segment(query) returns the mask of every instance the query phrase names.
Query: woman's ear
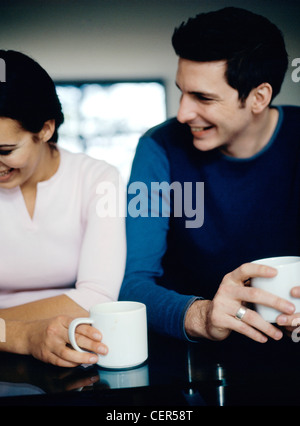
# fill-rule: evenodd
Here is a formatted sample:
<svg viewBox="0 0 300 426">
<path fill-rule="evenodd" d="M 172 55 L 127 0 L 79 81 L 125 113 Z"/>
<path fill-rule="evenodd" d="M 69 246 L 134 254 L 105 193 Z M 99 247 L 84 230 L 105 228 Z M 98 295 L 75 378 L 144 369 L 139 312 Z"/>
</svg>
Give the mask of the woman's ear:
<svg viewBox="0 0 300 426">
<path fill-rule="evenodd" d="M 252 111 L 253 113 L 257 114 L 261 113 L 264 109 L 268 107 L 271 101 L 272 97 L 273 90 L 271 85 L 268 83 L 263 83 L 254 89 L 253 88 Z"/>
<path fill-rule="evenodd" d="M 38 134 L 38 137 L 41 142 L 48 142 L 51 138 L 55 130 L 55 121 L 54 119 L 50 119 L 45 122 L 42 129 L 41 130 Z"/>
</svg>

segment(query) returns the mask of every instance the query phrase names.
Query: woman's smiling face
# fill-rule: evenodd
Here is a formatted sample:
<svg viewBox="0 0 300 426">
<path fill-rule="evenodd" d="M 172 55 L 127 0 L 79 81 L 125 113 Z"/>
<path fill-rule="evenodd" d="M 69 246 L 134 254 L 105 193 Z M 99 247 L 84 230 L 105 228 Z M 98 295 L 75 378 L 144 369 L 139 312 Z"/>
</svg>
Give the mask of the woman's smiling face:
<svg viewBox="0 0 300 426">
<path fill-rule="evenodd" d="M 49 151 L 49 147 L 39 136 L 45 131 L 43 130 L 37 135 L 23 129 L 17 121 L 9 118 L 0 117 L 0 188 L 5 188 L 9 189 L 29 183 L 36 183 L 41 180 L 46 171 L 43 168 L 43 160 L 45 157 L 45 150 Z"/>
</svg>

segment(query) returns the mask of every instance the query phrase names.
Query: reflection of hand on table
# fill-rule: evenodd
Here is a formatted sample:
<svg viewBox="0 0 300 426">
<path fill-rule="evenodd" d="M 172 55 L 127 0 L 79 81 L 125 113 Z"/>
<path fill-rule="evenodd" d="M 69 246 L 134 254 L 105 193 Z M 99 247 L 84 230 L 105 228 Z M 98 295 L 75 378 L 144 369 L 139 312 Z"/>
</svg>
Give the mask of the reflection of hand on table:
<svg viewBox="0 0 300 426">
<path fill-rule="evenodd" d="M 77 368 L 64 368 L 46 364 L 37 360 L 30 356 L 26 356 L 8 353 L 0 353 L 0 382 L 15 387 L 15 392 L 22 392 L 24 395 L 24 388 L 28 386 L 28 394 L 35 393 L 40 389 L 40 393 L 51 393 L 69 391 L 90 386 L 99 381 L 99 376 L 97 368 L 93 366 L 86 368 L 79 367 Z M 2 387 L 0 384 L 0 392 Z M 33 388 L 37 389 L 33 392 Z"/>
</svg>

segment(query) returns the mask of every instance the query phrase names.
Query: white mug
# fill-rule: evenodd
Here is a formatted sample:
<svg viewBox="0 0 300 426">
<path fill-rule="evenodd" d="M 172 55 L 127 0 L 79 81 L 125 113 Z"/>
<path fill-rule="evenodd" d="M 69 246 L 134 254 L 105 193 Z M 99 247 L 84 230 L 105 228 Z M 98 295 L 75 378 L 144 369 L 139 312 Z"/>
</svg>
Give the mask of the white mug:
<svg viewBox="0 0 300 426">
<path fill-rule="evenodd" d="M 69 328 L 69 339 L 74 349 L 80 352 L 85 352 L 76 344 L 75 333 L 76 327 L 81 324 L 90 324 L 101 332 L 102 336 L 102 342 L 108 346 L 108 353 L 105 355 L 98 354 L 98 365 L 105 368 L 119 369 L 132 368 L 145 362 L 148 357 L 148 348 L 147 329 L 146 306 L 142 303 L 126 301 L 119 301 L 115 302 L 109 302 L 95 305 L 90 310 L 90 318 L 78 318 L 72 321 Z"/>
<path fill-rule="evenodd" d="M 256 277 L 251 279 L 251 284 L 253 287 L 262 289 L 287 300 L 294 304 L 296 308 L 295 312 L 300 312 L 300 298 L 295 298 L 290 295 L 291 287 L 300 286 L 300 257 L 296 256 L 285 256 L 281 257 L 275 257 L 256 260 L 251 263 L 261 264 L 273 267 L 278 271 L 276 277 L 268 278 Z M 269 307 L 257 304 L 255 306 L 256 311 L 267 321 L 275 324 L 277 316 L 282 313 Z"/>
</svg>

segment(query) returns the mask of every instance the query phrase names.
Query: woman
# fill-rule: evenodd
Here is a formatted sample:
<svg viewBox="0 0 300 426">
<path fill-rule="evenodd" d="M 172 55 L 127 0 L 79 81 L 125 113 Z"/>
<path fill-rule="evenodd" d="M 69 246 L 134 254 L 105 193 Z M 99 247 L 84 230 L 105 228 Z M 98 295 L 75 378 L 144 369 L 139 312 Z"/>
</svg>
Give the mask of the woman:
<svg viewBox="0 0 300 426">
<path fill-rule="evenodd" d="M 79 353 L 69 348 L 67 331 L 70 321 L 76 316 L 87 316 L 90 305 L 117 299 L 124 272 L 126 251 L 124 215 L 102 217 L 96 212 L 101 195 L 97 189 L 102 182 L 112 182 L 123 197 L 118 171 L 105 162 L 93 159 L 83 154 L 74 154 L 57 147 L 58 129 L 63 121 L 63 115 L 53 82 L 44 69 L 32 59 L 21 53 L 12 51 L 0 51 L 0 56 L 6 63 L 6 82 L 0 84 L 0 313 L 6 324 L 6 341 L 0 344 L 0 350 L 32 355 L 41 360 L 63 366 L 72 366 L 83 363 L 93 363 L 97 361 L 97 357 L 88 353 Z M 83 326 L 78 329 L 78 342 L 89 351 L 105 354 L 107 349 L 101 342 L 101 336 L 93 327 Z"/>
</svg>

